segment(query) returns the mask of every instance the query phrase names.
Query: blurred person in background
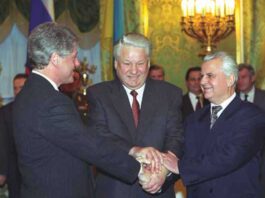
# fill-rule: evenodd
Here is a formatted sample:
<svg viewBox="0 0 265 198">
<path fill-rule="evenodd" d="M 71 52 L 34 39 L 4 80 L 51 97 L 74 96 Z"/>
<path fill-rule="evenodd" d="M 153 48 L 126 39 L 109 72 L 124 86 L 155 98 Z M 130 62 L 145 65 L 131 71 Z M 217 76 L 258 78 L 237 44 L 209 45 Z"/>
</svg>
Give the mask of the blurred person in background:
<svg viewBox="0 0 265 198">
<path fill-rule="evenodd" d="M 5 180 L 8 186 L 8 190 L 9 198 L 20 198 L 20 190 L 21 178 L 18 167 L 17 157 L 17 153 L 14 141 L 13 130 L 13 101 L 0 109 L 0 159 L 0 186 Z M 26 74 L 17 74 L 13 80 L 13 87 L 14 97 L 16 97 L 23 87 L 28 77 Z"/>
<path fill-rule="evenodd" d="M 201 68 L 197 66 L 196 67 L 192 67 L 187 70 L 185 78 L 187 90 L 189 91 L 183 96 L 182 109 L 182 113 L 184 121 L 186 117 L 197 110 L 201 109 L 203 107 L 208 104 L 209 104 L 209 101 L 208 100 L 204 98 L 201 87 L 200 83 L 201 77 Z"/>
<path fill-rule="evenodd" d="M 149 72 L 148 76 L 153 79 L 156 80 L 164 80 L 165 78 L 165 73 L 163 67 L 159 65 L 152 64 L 149 69 Z"/>
</svg>

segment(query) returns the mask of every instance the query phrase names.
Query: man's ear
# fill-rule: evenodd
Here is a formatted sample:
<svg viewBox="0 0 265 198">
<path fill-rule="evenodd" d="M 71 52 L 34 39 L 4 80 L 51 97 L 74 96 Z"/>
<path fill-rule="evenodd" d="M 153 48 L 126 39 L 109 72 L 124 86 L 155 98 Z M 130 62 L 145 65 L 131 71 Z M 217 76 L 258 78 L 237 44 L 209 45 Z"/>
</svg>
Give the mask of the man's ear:
<svg viewBox="0 0 265 198">
<path fill-rule="evenodd" d="M 251 80 L 253 84 L 256 80 L 256 74 L 254 75 L 252 75 Z"/>
<path fill-rule="evenodd" d="M 116 59 L 114 62 L 114 68 L 117 69 L 118 63 Z"/>
<path fill-rule="evenodd" d="M 227 79 L 227 83 L 228 87 L 230 87 L 234 85 L 235 83 L 235 79 L 234 75 L 230 75 Z"/>
<path fill-rule="evenodd" d="M 60 56 L 56 53 L 54 53 L 56 52 L 52 53 L 50 60 L 50 62 L 53 64 L 51 65 L 57 66 L 59 64 L 60 60 Z"/>
</svg>

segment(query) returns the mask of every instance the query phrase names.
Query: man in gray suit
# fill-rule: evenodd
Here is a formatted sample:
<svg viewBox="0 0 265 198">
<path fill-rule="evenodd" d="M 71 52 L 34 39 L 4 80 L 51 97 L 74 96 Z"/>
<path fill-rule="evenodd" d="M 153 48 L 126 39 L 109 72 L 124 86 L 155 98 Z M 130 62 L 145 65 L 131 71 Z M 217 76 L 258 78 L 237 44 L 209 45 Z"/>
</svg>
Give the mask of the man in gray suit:
<svg viewBox="0 0 265 198">
<path fill-rule="evenodd" d="M 151 44 L 147 38 L 140 34 L 131 33 L 123 36 L 114 48 L 115 66 L 117 77 L 116 79 L 108 82 L 104 82 L 93 86 L 88 89 L 89 119 L 89 124 L 97 127 L 102 135 L 111 139 L 118 145 L 125 149 L 133 145 L 144 146 L 151 146 L 162 151 L 172 151 L 180 158 L 182 151 L 182 127 L 180 106 L 182 98 L 182 94 L 180 89 L 173 85 L 164 81 L 160 81 L 147 78 L 150 64 L 151 48 Z M 148 193 L 143 191 L 138 183 L 128 184 L 102 171 L 97 175 L 96 194 L 96 198 L 143 198 L 152 197 L 151 193 L 157 193 L 156 197 L 164 197 L 171 198 L 175 197 L 173 184 L 166 190 L 158 193 L 166 178 L 167 171 L 163 167 L 161 172 L 153 177 L 150 182 L 141 185 Z M 137 116 L 135 118 L 134 108 L 135 102 L 139 108 Z M 136 97 L 130 94 L 135 91 L 138 93 Z"/>
<path fill-rule="evenodd" d="M 257 88 L 256 86 L 255 88 L 255 82 L 256 78 L 255 71 L 252 65 L 242 63 L 241 65 L 240 63 L 238 67 L 239 71 L 239 78 L 237 84 L 237 89 L 240 95 L 240 98 L 245 101 L 252 102 L 263 110 L 265 111 L 265 91 Z"/>
<path fill-rule="evenodd" d="M 239 77 L 238 81 L 237 86 L 238 91 L 242 100 L 247 101 L 253 103 L 263 110 L 265 113 L 265 91 L 257 88 L 255 86 L 255 82 L 256 78 L 255 71 L 252 65 L 242 63 L 241 65 L 240 63 L 238 67 L 239 71 Z M 263 186 L 265 186 L 265 144 L 264 147 L 262 154 L 261 175 L 261 181 Z M 263 197 L 265 198 L 265 188 L 263 188 Z"/>
</svg>

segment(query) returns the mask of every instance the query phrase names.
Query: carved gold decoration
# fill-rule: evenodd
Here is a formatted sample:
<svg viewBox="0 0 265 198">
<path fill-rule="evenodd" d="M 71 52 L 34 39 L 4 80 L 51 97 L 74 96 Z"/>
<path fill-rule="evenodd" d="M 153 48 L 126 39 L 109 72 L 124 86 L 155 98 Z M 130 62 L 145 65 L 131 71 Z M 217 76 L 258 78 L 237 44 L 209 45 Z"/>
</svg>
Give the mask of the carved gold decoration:
<svg viewBox="0 0 265 198">
<path fill-rule="evenodd" d="M 85 95 L 87 94 L 86 90 L 92 83 L 93 85 L 93 82 L 91 78 L 90 79 L 90 74 L 94 74 L 96 71 L 97 67 L 94 65 L 89 65 L 86 57 L 85 59 L 84 57 L 83 61 L 80 62 L 80 67 L 78 69 L 79 74 L 80 72 L 81 80 L 81 85 L 80 90 L 83 95 Z"/>
</svg>

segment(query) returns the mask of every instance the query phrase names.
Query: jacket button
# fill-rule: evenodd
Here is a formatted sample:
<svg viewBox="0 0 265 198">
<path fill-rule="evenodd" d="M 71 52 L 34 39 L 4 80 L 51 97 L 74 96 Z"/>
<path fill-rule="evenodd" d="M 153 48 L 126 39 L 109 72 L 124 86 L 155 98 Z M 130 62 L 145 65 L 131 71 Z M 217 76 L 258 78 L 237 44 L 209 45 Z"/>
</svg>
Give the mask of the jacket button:
<svg viewBox="0 0 265 198">
<path fill-rule="evenodd" d="M 209 193 L 213 193 L 213 189 L 211 187 L 209 190 Z"/>
</svg>

